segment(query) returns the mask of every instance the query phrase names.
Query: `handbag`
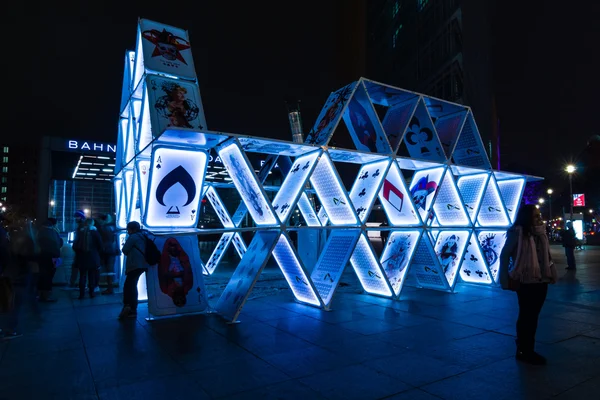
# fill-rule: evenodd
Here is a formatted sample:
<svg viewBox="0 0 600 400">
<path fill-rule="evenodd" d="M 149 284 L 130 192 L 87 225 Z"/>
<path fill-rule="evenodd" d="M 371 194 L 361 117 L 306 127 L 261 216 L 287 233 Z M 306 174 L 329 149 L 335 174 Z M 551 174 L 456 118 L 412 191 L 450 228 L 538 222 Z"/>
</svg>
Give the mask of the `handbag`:
<svg viewBox="0 0 600 400">
<path fill-rule="evenodd" d="M 15 294 L 12 284 L 9 278 L 4 276 L 0 276 L 0 313 L 7 313 L 13 310 L 14 306 Z"/>
</svg>

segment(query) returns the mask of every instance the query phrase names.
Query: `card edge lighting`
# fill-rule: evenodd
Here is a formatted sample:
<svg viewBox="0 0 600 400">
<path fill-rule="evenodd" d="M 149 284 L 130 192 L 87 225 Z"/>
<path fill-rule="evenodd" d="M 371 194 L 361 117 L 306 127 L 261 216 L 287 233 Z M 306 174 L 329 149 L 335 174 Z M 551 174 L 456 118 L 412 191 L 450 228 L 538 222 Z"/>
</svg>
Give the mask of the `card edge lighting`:
<svg viewBox="0 0 600 400">
<path fill-rule="evenodd" d="M 356 212 L 356 202 L 352 199 L 358 195 L 353 195 L 358 189 L 354 190 L 360 185 L 358 185 L 361 173 L 365 169 L 374 164 L 385 164 L 383 168 L 384 172 L 380 174 L 377 184 L 373 184 L 372 187 L 375 186 L 372 196 L 368 199 L 367 206 L 368 206 L 364 212 L 362 217 L 357 213 L 360 223 L 364 224 L 367 220 L 372 210 L 376 198 L 378 198 L 379 193 L 383 184 L 383 182 L 388 173 L 391 164 L 391 160 L 387 159 L 379 160 L 364 164 L 361 166 L 349 193 L 348 196 Z"/>
<path fill-rule="evenodd" d="M 394 296 L 394 292 L 384 272 L 382 267 L 376 257 L 370 244 L 369 240 L 365 238 L 365 234 L 361 233 L 353 251 L 349 261 L 360 283 L 363 290 L 367 293 L 384 297 L 391 298 Z M 364 242 L 366 256 L 371 258 L 372 264 L 368 269 L 370 270 L 370 267 L 374 267 L 382 275 L 383 285 L 387 291 L 379 292 L 376 290 L 370 290 L 364 282 L 362 274 L 358 273 L 360 263 L 354 261 L 354 259 L 358 250 L 359 242 Z"/>
<path fill-rule="evenodd" d="M 389 276 L 386 272 L 383 262 L 384 255 L 388 246 L 387 243 L 382 251 L 380 256 L 379 263 L 395 297 L 397 298 L 399 297 L 406 282 L 406 278 L 410 271 L 410 266 L 416 250 L 421 239 L 421 237 L 424 233 L 423 229 L 414 228 L 410 229 L 395 230 L 391 231 L 390 240 L 392 236 L 397 233 L 401 234 L 404 232 L 416 233 L 416 245 L 412 246 L 408 261 L 401 279 L 400 285 L 397 294 L 394 289 Z"/>
<path fill-rule="evenodd" d="M 382 183 L 377 195 L 381 204 L 385 214 L 388 221 L 392 227 L 420 227 L 424 225 L 420 214 L 413 204 L 412 197 L 410 194 L 410 190 L 406 183 L 405 179 L 402 174 L 401 169 L 395 159 L 392 159 L 386 175 L 382 181 Z M 384 182 L 393 167 L 396 170 L 407 197 L 408 202 L 415 215 L 416 219 L 416 223 L 393 223 L 389 216 L 387 208 L 385 204 L 382 200 L 383 194 L 382 194 Z"/>
<path fill-rule="evenodd" d="M 434 214 L 436 217 L 441 227 L 469 227 L 471 223 L 468 213 L 465 209 L 463 200 L 454 181 L 452 174 L 448 168 L 443 177 L 434 201 L 432 206 Z M 450 185 L 451 189 L 443 189 L 446 190 L 450 190 L 455 197 L 460 207 L 460 211 L 462 214 L 462 220 L 455 223 L 442 222 L 442 218 L 439 217 L 444 215 L 443 208 L 440 210 L 443 212 L 438 212 L 436 208 L 439 199 L 439 195 L 444 185 Z"/>
<path fill-rule="evenodd" d="M 484 196 L 481 202 L 480 208 L 478 212 L 476 221 L 477 223 L 476 227 L 483 228 L 490 228 L 494 227 L 503 228 L 507 228 L 511 226 L 511 221 L 509 217 L 503 200 L 498 186 L 497 185 L 494 177 L 490 175 L 486 187 Z M 492 195 L 495 195 L 495 199 L 499 204 L 500 209 L 502 214 L 505 221 L 503 224 L 498 223 L 483 225 L 480 220 L 481 210 L 483 206 L 483 201 L 488 192 L 489 187 L 492 183 Z"/>
<path fill-rule="evenodd" d="M 458 275 L 460 274 L 460 268 L 462 264 L 463 259 L 466 248 L 469 241 L 472 233 L 472 229 L 446 229 L 442 230 L 436 239 L 436 243 L 434 246 L 435 257 L 438 258 L 438 262 L 450 289 L 452 291 L 457 282 Z M 456 270 L 451 283 L 448 279 L 446 272 L 443 271 L 442 265 L 437 254 L 437 242 L 440 238 L 443 232 L 454 233 L 466 233 L 466 239 L 462 245 L 462 250 L 457 257 L 457 263 Z"/>
<path fill-rule="evenodd" d="M 490 174 L 485 172 L 480 173 L 472 174 L 469 175 L 459 176 L 456 182 L 457 189 L 466 209 L 466 204 L 464 201 L 464 197 L 460 188 L 459 184 L 463 179 L 467 179 L 479 176 L 484 174 L 484 180 L 478 195 L 478 199 L 473 210 L 473 216 L 471 216 L 468 210 L 466 212 L 469 219 L 472 227 L 475 227 L 477 220 L 478 213 L 483 199 L 489 178 Z"/>
</svg>

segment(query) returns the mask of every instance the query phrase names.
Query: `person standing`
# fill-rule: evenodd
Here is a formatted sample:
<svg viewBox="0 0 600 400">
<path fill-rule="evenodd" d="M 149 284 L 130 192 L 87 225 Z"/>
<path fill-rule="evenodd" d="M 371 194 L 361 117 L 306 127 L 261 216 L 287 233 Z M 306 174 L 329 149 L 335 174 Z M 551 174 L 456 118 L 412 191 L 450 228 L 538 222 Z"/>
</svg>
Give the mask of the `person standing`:
<svg viewBox="0 0 600 400">
<path fill-rule="evenodd" d="M 106 277 L 107 289 L 101 293 L 107 295 L 114 293 L 113 285 L 115 273 L 115 263 L 116 257 L 120 255 L 120 251 L 117 242 L 116 228 L 113 223 L 113 219 L 110 214 L 104 214 L 99 219 L 99 231 L 103 242 L 104 248 L 102 256 L 102 270 Z"/>
<path fill-rule="evenodd" d="M 566 225 L 566 229 L 562 233 L 562 243 L 565 250 L 565 254 L 567 259 L 567 270 L 576 270 L 576 265 L 574 251 L 577 243 L 576 235 L 571 222 Z"/>
<path fill-rule="evenodd" d="M 94 290 L 97 284 L 95 282 L 98 270 L 101 264 L 101 255 L 103 251 L 103 245 L 101 237 L 98 231 L 94 225 L 94 219 L 87 219 L 84 224 L 84 229 L 80 231 L 73 248 L 76 249 L 77 259 L 77 265 L 79 269 L 79 273 L 80 277 L 79 282 L 79 299 L 83 299 L 85 294 L 86 284 L 86 276 L 87 278 L 87 286 L 89 290 L 90 299 L 95 297 Z"/>
<path fill-rule="evenodd" d="M 38 232 L 37 237 L 40 253 L 38 257 L 40 272 L 38 284 L 39 300 L 43 302 L 56 302 L 56 298 L 52 298 L 52 286 L 53 280 L 56 270 L 56 262 L 60 257 L 60 250 L 64 242 L 60 237 L 56 229 L 56 219 L 52 218 L 48 218 L 42 225 Z"/>
<path fill-rule="evenodd" d="M 140 276 L 147 271 L 149 266 L 145 260 L 146 242 L 146 236 L 141 230 L 140 223 L 133 221 L 127 224 L 128 237 L 122 249 L 123 254 L 126 256 L 126 277 L 123 289 L 123 309 L 119 315 L 119 319 L 128 318 L 137 318 L 138 294 L 137 286 Z"/>
<path fill-rule="evenodd" d="M 516 341 L 517 347 L 516 360 L 535 365 L 546 365 L 546 358 L 535 352 L 535 338 L 539 316 L 547 295 L 548 285 L 556 283 L 557 279 L 557 271 L 550 254 L 549 243 L 540 212 L 534 205 L 529 204 L 522 206 L 518 213 L 514 226 L 507 232 L 507 239 L 500 257 L 500 282 L 503 289 L 515 291 L 518 299 L 519 313 L 516 328 L 517 337 Z"/>
<path fill-rule="evenodd" d="M 84 223 L 86 219 L 84 210 L 79 210 L 74 213 L 74 215 L 76 226 L 72 243 L 74 253 L 74 257 L 72 262 L 72 266 L 70 280 L 70 288 L 78 288 L 78 276 L 79 268 L 77 264 L 78 260 L 77 254 L 77 250 L 74 245 L 77 240 L 79 233 L 84 227 Z"/>
</svg>

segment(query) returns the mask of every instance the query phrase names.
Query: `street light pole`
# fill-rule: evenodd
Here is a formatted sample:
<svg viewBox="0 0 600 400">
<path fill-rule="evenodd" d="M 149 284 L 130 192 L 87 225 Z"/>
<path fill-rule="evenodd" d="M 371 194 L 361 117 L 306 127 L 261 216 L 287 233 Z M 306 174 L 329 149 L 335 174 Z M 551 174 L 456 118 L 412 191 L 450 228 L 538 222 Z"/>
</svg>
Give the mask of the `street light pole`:
<svg viewBox="0 0 600 400">
<path fill-rule="evenodd" d="M 547 190 L 547 193 L 549 197 L 549 221 L 553 219 L 552 214 L 552 198 L 551 196 L 553 192 L 553 191 L 551 188 Z"/>
<path fill-rule="evenodd" d="M 569 176 L 570 196 L 570 219 L 572 223 L 573 217 L 573 197 L 572 180 L 572 176 L 576 169 L 574 165 L 567 165 L 565 169 Z"/>
</svg>

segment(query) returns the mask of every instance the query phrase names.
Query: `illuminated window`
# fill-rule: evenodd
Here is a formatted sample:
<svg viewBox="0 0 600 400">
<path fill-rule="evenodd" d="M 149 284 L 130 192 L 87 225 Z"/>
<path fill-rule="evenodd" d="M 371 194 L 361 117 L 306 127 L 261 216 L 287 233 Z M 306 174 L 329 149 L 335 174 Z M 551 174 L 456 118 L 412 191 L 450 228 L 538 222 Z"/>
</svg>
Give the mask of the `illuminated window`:
<svg viewBox="0 0 600 400">
<path fill-rule="evenodd" d="M 393 36 L 393 48 L 397 47 L 396 46 L 399 33 L 403 27 L 401 23 L 396 30 Z"/>
<path fill-rule="evenodd" d="M 417 5 L 418 11 L 422 11 L 427 5 L 428 4 L 428 0 L 418 0 Z"/>
<path fill-rule="evenodd" d="M 392 18 L 395 18 L 397 15 L 399 11 L 400 7 L 399 0 L 396 0 L 393 5 L 392 12 Z"/>
<path fill-rule="evenodd" d="M 2 183 L 7 183 L 7 178 L 6 177 L 2 177 Z"/>
<path fill-rule="evenodd" d="M 3 163 L 8 163 L 8 158 L 9 157 L 5 156 L 3 158 Z"/>
<path fill-rule="evenodd" d="M 1 189 L 1 193 L 6 193 L 7 191 L 7 187 L 3 186 Z"/>
<path fill-rule="evenodd" d="M 2 166 L 2 171 L 3 173 L 7 173 L 8 171 L 8 167 L 4 166 L 3 168 Z"/>
<path fill-rule="evenodd" d="M 9 151 L 9 147 L 5 146 L 3 149 L 3 151 L 4 153 L 8 153 Z"/>
</svg>

